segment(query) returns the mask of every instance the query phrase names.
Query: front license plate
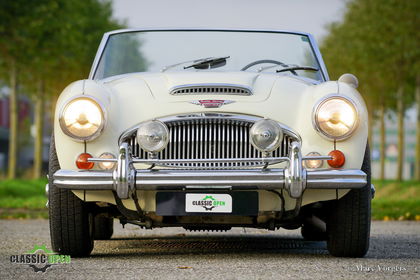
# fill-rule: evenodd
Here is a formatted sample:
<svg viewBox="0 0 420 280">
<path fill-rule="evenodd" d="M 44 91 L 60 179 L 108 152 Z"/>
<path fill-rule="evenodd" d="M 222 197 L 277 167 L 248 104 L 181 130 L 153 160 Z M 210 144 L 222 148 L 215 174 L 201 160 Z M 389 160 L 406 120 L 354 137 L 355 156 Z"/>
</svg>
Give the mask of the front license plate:
<svg viewBox="0 0 420 280">
<path fill-rule="evenodd" d="M 232 213 L 232 196 L 228 194 L 205 194 L 187 193 L 185 199 L 185 212 L 190 213 Z"/>
<path fill-rule="evenodd" d="M 203 191 L 199 192 L 191 192 L 158 191 L 156 194 L 156 214 L 162 216 L 195 216 L 218 215 L 258 216 L 259 203 L 258 192 L 254 191 L 245 191 L 215 192 L 211 191 L 208 193 Z M 200 201 L 209 201 L 212 201 L 211 206 L 209 202 L 197 202 Z"/>
</svg>

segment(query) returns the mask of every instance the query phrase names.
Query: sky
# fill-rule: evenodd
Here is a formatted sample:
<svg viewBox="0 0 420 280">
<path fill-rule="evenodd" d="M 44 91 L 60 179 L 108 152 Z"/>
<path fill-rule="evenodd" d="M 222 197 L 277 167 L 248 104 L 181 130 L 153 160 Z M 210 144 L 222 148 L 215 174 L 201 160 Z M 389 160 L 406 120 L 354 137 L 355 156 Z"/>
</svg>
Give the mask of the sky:
<svg viewBox="0 0 420 280">
<path fill-rule="evenodd" d="M 113 0 L 114 17 L 120 20 L 126 20 L 127 25 L 131 28 L 142 27 L 198 27 L 231 28 L 275 29 L 307 32 L 313 34 L 319 42 L 326 33 L 325 26 L 334 21 L 340 20 L 345 10 L 346 0 Z"/>
</svg>

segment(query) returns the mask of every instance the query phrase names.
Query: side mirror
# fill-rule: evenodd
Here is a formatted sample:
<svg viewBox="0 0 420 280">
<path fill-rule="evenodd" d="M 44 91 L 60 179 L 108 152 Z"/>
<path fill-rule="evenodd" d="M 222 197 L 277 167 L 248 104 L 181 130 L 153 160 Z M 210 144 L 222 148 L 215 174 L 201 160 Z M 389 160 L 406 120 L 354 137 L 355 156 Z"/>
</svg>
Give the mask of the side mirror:
<svg viewBox="0 0 420 280">
<path fill-rule="evenodd" d="M 341 75 L 339 79 L 338 80 L 339 82 L 343 82 L 348 84 L 354 88 L 357 88 L 359 83 L 358 84 L 358 80 L 356 76 L 352 74 L 347 73 L 342 75 Z"/>
</svg>

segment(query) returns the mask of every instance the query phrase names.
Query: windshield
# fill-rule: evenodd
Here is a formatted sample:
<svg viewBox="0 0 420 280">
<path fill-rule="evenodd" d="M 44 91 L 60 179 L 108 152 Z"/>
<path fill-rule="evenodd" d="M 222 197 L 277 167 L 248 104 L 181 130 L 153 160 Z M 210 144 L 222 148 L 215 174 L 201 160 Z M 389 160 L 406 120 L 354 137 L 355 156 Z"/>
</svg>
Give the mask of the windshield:
<svg viewBox="0 0 420 280">
<path fill-rule="evenodd" d="M 203 30 L 197 31 L 174 30 L 172 31 L 134 31 L 111 34 L 108 38 L 94 74 L 94 79 L 101 79 L 116 75 L 136 72 L 207 71 L 245 71 L 277 73 L 277 75 L 297 75 L 312 79 L 321 81 L 322 77 L 320 68 L 309 39 L 306 35 L 290 33 L 249 31 L 219 31 Z M 295 70 L 286 70 L 291 67 Z"/>
</svg>

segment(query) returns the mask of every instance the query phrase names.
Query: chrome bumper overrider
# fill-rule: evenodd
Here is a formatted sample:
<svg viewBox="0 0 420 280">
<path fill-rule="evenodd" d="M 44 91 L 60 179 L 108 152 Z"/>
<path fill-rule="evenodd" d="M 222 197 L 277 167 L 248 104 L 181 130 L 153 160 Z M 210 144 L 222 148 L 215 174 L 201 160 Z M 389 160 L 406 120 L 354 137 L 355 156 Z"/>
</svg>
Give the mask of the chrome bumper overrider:
<svg viewBox="0 0 420 280">
<path fill-rule="evenodd" d="M 302 160 L 315 158 L 302 158 L 299 143 L 295 142 L 291 146 L 290 158 L 271 158 L 267 160 L 269 164 L 285 161 L 289 163 L 285 169 L 271 168 L 260 169 L 212 170 L 153 169 L 139 170 L 134 168 L 133 163 L 142 161 L 132 159 L 129 146 L 124 142 L 120 147 L 120 152 L 117 160 L 117 167 L 115 171 L 82 171 L 58 170 L 54 175 L 54 183 L 57 187 L 76 190 L 115 190 L 121 199 L 127 199 L 132 190 L 167 190 L 208 189 L 228 189 L 239 190 L 260 189 L 264 190 L 281 189 L 286 189 L 291 197 L 296 198 L 301 197 L 305 189 L 346 189 L 361 188 L 367 184 L 366 175 L 363 171 L 355 169 L 347 170 L 307 170 L 302 167 Z M 100 159 L 92 159 L 92 161 L 103 161 Z"/>
</svg>

